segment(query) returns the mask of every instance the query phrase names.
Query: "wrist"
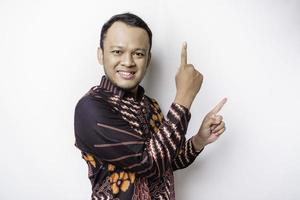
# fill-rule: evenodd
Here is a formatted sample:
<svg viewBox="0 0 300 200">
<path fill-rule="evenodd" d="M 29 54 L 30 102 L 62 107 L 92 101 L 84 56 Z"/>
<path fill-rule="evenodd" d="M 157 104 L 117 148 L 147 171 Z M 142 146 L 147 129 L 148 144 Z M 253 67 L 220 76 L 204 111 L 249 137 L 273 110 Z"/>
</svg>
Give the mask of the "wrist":
<svg viewBox="0 0 300 200">
<path fill-rule="evenodd" d="M 202 150 L 206 145 L 202 142 L 201 141 L 197 136 L 198 135 L 194 135 L 193 137 L 192 135 L 192 143 L 194 148 L 197 152 Z"/>
<path fill-rule="evenodd" d="M 186 96 L 177 94 L 176 95 L 174 102 L 183 106 L 187 108 L 188 109 L 190 109 L 191 105 L 193 101 L 193 98 L 190 98 Z"/>
</svg>

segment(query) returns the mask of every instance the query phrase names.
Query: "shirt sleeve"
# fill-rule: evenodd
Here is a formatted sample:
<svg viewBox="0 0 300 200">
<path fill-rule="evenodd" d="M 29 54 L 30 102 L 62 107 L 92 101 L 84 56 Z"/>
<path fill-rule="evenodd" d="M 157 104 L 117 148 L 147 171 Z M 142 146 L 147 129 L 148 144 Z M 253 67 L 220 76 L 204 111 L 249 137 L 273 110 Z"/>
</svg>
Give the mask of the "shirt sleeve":
<svg viewBox="0 0 300 200">
<path fill-rule="evenodd" d="M 163 176 L 166 169 L 172 166 L 172 162 L 177 155 L 185 141 L 185 135 L 190 117 L 189 110 L 178 104 L 172 103 L 166 118 L 159 128 L 158 134 L 152 134 L 150 138 L 146 139 L 134 133 L 127 121 L 123 120 L 118 112 L 112 109 L 108 103 L 100 99 L 95 99 L 89 96 L 85 96 L 77 104 L 75 110 L 74 129 L 75 127 L 75 145 L 82 151 L 93 154 L 102 160 L 121 167 L 125 170 L 136 172 L 137 176 L 144 176 L 148 177 L 155 176 Z"/>
<path fill-rule="evenodd" d="M 187 140 L 180 150 L 179 154 L 176 156 L 172 163 L 172 168 L 174 171 L 176 170 L 185 168 L 192 164 L 198 155 L 202 152 L 204 148 L 203 147 L 200 151 L 196 151 L 192 143 L 192 138 L 188 139 L 190 140 Z"/>
<path fill-rule="evenodd" d="M 194 162 L 194 161 L 198 155 L 202 152 L 204 148 L 199 151 L 196 151 L 192 143 L 192 138 L 190 138 L 190 139 L 184 142 L 179 151 L 179 152 L 172 162 L 172 167 L 173 171 L 180 169 L 186 168 L 187 167 Z M 158 110 L 158 114 L 163 116 L 162 112 L 158 103 L 155 99 L 152 99 L 155 105 L 156 104 L 159 109 Z"/>
</svg>

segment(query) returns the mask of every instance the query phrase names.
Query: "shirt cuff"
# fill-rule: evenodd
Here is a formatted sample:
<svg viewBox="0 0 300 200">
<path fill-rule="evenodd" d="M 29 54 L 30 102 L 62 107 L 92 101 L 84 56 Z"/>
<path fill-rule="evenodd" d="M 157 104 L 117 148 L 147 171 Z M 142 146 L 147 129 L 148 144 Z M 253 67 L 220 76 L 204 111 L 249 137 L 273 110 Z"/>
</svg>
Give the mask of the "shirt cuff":
<svg viewBox="0 0 300 200">
<path fill-rule="evenodd" d="M 186 116 L 187 121 L 188 123 L 191 117 L 191 114 L 188 108 L 186 108 L 186 107 L 174 102 L 173 102 L 171 107 L 176 107 L 177 109 L 175 110 L 179 110 L 182 114 L 182 115 Z"/>
<path fill-rule="evenodd" d="M 196 156 L 201 153 L 204 149 L 206 147 L 204 147 L 201 149 L 197 151 L 194 146 L 192 140 L 192 136 L 190 139 L 192 154 L 194 154 Z"/>
</svg>

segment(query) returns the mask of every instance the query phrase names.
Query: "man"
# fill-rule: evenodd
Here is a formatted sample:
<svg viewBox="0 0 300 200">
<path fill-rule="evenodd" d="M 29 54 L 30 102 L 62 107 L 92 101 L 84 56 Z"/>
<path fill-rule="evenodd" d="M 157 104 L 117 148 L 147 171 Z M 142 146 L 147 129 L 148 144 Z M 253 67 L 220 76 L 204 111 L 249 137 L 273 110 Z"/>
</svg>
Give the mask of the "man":
<svg viewBox="0 0 300 200">
<path fill-rule="evenodd" d="M 200 89 L 204 77 L 190 64 L 187 64 L 187 44 L 183 44 L 181 52 L 181 62 L 176 78 L 176 95 L 168 113 L 165 118 L 156 100 L 144 95 L 144 89 L 138 84 L 142 81 L 150 62 L 151 56 L 152 34 L 146 23 L 136 15 L 128 13 L 113 16 L 102 28 L 100 43 L 98 50 L 98 61 L 104 68 L 105 73 L 100 84 L 91 88 L 87 94 L 80 99 L 76 106 L 75 113 L 75 144 L 81 151 L 83 159 L 87 162 L 89 170 L 89 176 L 92 186 L 92 199 L 136 199 L 144 200 L 157 199 L 175 199 L 173 171 L 187 167 L 191 164 L 207 144 L 215 141 L 225 130 L 225 125 L 221 116 L 217 114 L 226 101 L 225 97 L 204 119 L 197 134 L 187 141 L 185 136 L 190 116 L 189 110 L 196 95 Z"/>
</svg>

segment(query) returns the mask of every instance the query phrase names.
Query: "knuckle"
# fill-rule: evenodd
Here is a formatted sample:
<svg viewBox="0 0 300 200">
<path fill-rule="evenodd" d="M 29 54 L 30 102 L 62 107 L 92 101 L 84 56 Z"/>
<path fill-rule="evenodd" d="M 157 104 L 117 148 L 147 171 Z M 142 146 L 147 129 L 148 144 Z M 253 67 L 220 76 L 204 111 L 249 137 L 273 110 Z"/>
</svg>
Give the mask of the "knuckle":
<svg viewBox="0 0 300 200">
<path fill-rule="evenodd" d="M 194 69 L 194 66 L 191 64 L 186 65 L 191 69 Z"/>
</svg>

